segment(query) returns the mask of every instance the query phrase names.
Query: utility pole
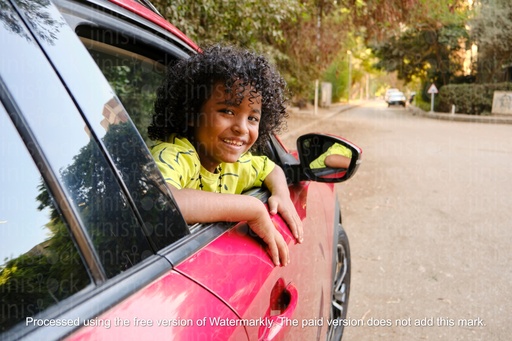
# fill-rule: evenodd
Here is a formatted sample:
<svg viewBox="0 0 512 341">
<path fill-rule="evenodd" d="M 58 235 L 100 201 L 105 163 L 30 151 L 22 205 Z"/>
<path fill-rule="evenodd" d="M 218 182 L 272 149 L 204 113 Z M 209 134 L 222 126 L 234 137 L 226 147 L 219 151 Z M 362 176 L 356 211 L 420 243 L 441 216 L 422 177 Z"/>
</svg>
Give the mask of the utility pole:
<svg viewBox="0 0 512 341">
<path fill-rule="evenodd" d="M 348 92 L 347 99 L 347 103 L 350 103 L 351 87 L 351 80 L 352 64 L 351 59 L 352 54 L 350 50 L 347 51 L 348 57 L 348 81 L 347 88 Z"/>
<path fill-rule="evenodd" d="M 320 67 L 319 63 L 320 59 L 321 43 L 321 30 L 323 10 L 323 1 L 322 1 L 318 3 L 317 10 L 317 19 L 316 36 L 317 52 L 316 59 L 317 67 Z M 315 81 L 315 85 L 314 108 L 314 115 L 316 116 L 318 113 L 318 99 L 319 85 L 319 81 L 317 78 Z"/>
</svg>

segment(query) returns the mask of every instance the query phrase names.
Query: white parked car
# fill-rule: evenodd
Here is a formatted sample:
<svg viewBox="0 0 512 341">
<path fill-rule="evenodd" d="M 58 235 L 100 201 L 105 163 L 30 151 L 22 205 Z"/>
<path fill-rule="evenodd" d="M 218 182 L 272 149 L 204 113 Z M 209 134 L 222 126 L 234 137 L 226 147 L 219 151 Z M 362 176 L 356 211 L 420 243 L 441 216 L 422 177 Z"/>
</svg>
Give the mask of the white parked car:
<svg viewBox="0 0 512 341">
<path fill-rule="evenodd" d="M 389 107 L 392 105 L 399 105 L 405 107 L 406 105 L 406 97 L 402 92 L 398 91 L 399 92 L 392 92 L 389 96 L 388 101 L 387 99 L 388 107 Z"/>
<path fill-rule="evenodd" d="M 391 88 L 387 90 L 386 91 L 386 92 L 384 96 L 384 100 L 387 102 L 388 102 L 389 96 L 394 93 L 400 92 L 399 89 L 395 88 Z"/>
</svg>

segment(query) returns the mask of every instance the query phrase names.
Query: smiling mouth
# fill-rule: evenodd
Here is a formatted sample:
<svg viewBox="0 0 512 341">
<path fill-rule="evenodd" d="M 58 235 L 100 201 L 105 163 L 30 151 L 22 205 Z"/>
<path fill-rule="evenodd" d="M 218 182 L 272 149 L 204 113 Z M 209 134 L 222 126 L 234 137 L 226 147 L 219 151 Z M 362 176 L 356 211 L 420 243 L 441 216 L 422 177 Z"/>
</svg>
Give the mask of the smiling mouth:
<svg viewBox="0 0 512 341">
<path fill-rule="evenodd" d="M 227 139 L 223 139 L 223 143 L 224 142 L 230 145 L 240 147 L 244 145 L 244 143 L 243 141 Z"/>
</svg>

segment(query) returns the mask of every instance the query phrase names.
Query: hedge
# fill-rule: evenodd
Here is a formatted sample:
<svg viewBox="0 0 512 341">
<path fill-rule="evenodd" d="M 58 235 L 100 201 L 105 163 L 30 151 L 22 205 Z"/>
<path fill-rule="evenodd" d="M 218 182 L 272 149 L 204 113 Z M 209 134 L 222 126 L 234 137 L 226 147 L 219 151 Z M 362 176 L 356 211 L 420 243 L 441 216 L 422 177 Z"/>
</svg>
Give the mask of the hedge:
<svg viewBox="0 0 512 341">
<path fill-rule="evenodd" d="M 446 85 L 440 88 L 438 101 L 436 111 L 441 112 L 451 112 L 452 108 L 452 104 L 456 106 L 456 112 L 464 114 L 475 115 L 490 114 L 492 110 L 493 95 L 495 91 L 512 91 L 512 83 L 508 82 L 503 83 L 485 84 L 456 84 Z"/>
</svg>

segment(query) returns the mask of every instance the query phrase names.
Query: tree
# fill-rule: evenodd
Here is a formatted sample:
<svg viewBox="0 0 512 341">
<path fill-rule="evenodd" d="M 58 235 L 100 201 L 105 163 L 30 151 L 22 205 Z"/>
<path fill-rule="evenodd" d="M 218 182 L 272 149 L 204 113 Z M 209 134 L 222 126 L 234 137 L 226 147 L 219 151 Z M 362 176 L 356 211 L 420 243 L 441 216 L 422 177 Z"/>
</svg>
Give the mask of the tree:
<svg viewBox="0 0 512 341">
<path fill-rule="evenodd" d="M 336 60 L 338 54 L 347 40 L 349 30 L 339 28 L 348 26 L 349 18 L 347 13 L 342 11 L 340 6 L 334 2 L 326 1 L 310 1 L 303 3 L 301 12 L 296 13 L 294 20 L 282 24 L 284 40 L 277 46 L 286 57 L 279 65 L 292 90 L 298 98 L 306 99 L 312 97 L 314 81 L 321 78 L 321 76 L 331 63 Z"/>
<path fill-rule="evenodd" d="M 382 42 L 393 36 L 399 34 L 402 25 L 410 22 L 418 5 L 423 0 L 375 0 L 371 1 L 349 0 L 340 0 L 341 6 L 345 8 L 350 15 L 353 27 L 363 29 L 360 33 L 364 38 L 366 42 Z"/>
<path fill-rule="evenodd" d="M 409 82 L 416 76 L 423 78 L 427 78 L 440 85 L 448 84 L 454 77 L 462 75 L 463 55 L 460 53 L 465 47 L 464 41 L 467 40 L 467 32 L 464 27 L 456 25 L 447 25 L 439 28 L 425 27 L 412 28 L 408 29 L 399 37 L 394 37 L 384 44 L 373 47 L 374 52 L 381 60 L 375 65 L 379 68 L 389 71 L 398 71 L 398 78 Z"/>
<path fill-rule="evenodd" d="M 282 31 L 279 26 L 284 22 L 291 20 L 300 9 L 300 4 L 293 0 L 254 0 L 250 1 L 214 0 L 202 0 L 196 1 L 178 0 L 174 1 L 164 0 L 157 0 L 153 3 L 159 9 L 163 16 L 200 45 L 221 42 L 229 42 L 240 46 L 251 47 L 263 44 L 272 44 L 283 39 Z"/>
<path fill-rule="evenodd" d="M 510 67 L 512 63 L 512 3 L 508 0 L 481 0 L 477 8 L 475 17 L 470 21 L 471 33 L 478 46 L 478 73 L 477 77 L 479 82 L 483 83 L 488 82 L 496 83 L 508 79 L 503 79 L 504 74 L 503 72 L 504 68 Z"/>
<path fill-rule="evenodd" d="M 374 0 L 370 1 L 354 0 L 256 0 L 244 1 L 222 0 L 202 0 L 191 2 L 184 0 L 156 0 L 156 5 L 167 19 L 200 44 L 215 42 L 226 42 L 255 49 L 266 54 L 276 64 L 287 81 L 292 92 L 299 98 L 311 97 L 314 82 L 329 68 L 339 74 L 344 64 L 338 60 L 344 56 L 354 40 L 361 40 L 379 50 L 382 58 L 392 58 L 380 66 L 394 70 L 400 70 L 402 78 L 409 79 L 414 76 L 429 77 L 429 72 L 442 83 L 448 82 L 459 70 L 458 53 L 465 37 L 465 19 L 468 13 L 467 0 Z M 414 48 L 414 54 L 408 53 L 405 49 L 417 43 L 423 48 Z"/>
<path fill-rule="evenodd" d="M 218 42 L 229 43 L 254 49 L 265 54 L 276 64 L 287 81 L 292 92 L 299 97 L 307 96 L 311 86 L 336 55 L 348 30 L 339 27 L 346 27 L 345 18 L 347 13 L 342 13 L 337 2 L 324 0 L 297 1 L 293 0 L 254 0 L 250 1 L 210 0 L 202 0 L 194 2 L 183 0 L 173 1 L 159 0 L 154 3 L 165 18 L 176 26 L 200 45 Z"/>
<path fill-rule="evenodd" d="M 399 34 L 392 37 L 386 42 L 373 44 L 372 49 L 381 60 L 375 65 L 379 68 L 389 71 L 396 71 L 399 79 L 403 79 L 406 83 L 418 77 L 427 81 L 436 83 L 439 87 L 454 81 L 459 77 L 463 76 L 463 66 L 465 51 L 469 38 L 465 24 L 468 8 L 465 4 L 454 1 L 439 0 L 435 11 L 429 12 L 433 3 L 419 3 L 420 7 L 411 15 L 419 21 L 414 25 L 405 26 Z M 422 18 L 419 16 L 421 12 L 430 14 Z"/>
</svg>

